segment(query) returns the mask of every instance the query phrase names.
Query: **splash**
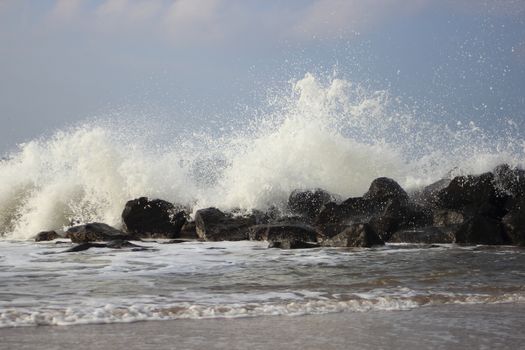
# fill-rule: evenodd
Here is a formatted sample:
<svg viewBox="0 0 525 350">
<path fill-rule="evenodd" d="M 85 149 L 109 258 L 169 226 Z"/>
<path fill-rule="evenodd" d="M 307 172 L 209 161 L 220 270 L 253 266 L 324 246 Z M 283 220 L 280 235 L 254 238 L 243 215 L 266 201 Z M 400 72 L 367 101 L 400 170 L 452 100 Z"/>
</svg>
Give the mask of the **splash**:
<svg viewBox="0 0 525 350">
<path fill-rule="evenodd" d="M 161 198 L 180 204 L 191 205 L 194 209 L 210 206 L 225 208 L 264 209 L 271 205 L 281 206 L 294 188 L 321 187 L 344 197 L 363 194 L 374 177 L 390 176 L 409 189 L 430 183 L 444 176 L 453 169 L 458 172 L 481 173 L 504 161 L 512 165 L 523 165 L 525 145 L 517 130 L 506 128 L 488 133 L 472 123 L 450 126 L 435 119 L 418 115 L 384 91 L 371 91 L 343 79 L 317 77 L 308 73 L 304 78 L 291 84 L 291 89 L 272 96 L 265 111 L 244 119 L 244 124 L 224 133 L 182 132 L 167 138 L 155 132 L 164 128 L 151 122 L 120 123 L 109 120 L 89 122 L 68 130 L 58 132 L 49 139 L 39 139 L 19 146 L 19 150 L 0 163 L 0 236 L 11 239 L 29 239 L 41 230 L 60 229 L 77 222 L 101 221 L 117 226 L 121 224 L 120 215 L 126 200 L 142 196 Z"/>
</svg>

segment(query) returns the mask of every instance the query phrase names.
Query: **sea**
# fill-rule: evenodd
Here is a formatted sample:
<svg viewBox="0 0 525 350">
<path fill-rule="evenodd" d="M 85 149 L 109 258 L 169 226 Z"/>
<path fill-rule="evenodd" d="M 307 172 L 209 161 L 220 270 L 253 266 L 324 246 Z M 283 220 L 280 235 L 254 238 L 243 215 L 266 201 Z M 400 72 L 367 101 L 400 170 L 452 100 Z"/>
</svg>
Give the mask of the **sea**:
<svg viewBox="0 0 525 350">
<path fill-rule="evenodd" d="M 268 249 L 266 242 L 188 242 L 173 244 L 161 239 L 134 243 L 151 248 L 147 250 L 97 248 L 75 253 L 64 253 L 72 244 L 64 238 L 49 242 L 34 242 L 35 233 L 45 230 L 64 230 L 72 225 L 97 221 L 120 227 L 122 210 L 126 201 L 141 196 L 163 199 L 187 207 L 189 212 L 212 206 L 225 210 L 279 209 L 286 216 L 286 201 L 292 189 L 323 188 L 343 199 L 364 194 L 373 179 L 383 175 L 395 179 L 410 193 L 443 178 L 489 171 L 501 163 L 524 166 L 525 143 L 522 133 L 511 119 L 499 120 L 498 128 L 485 129 L 475 121 L 440 120 L 433 113 L 422 114 L 387 91 L 374 91 L 339 77 L 307 74 L 269 97 L 264 108 L 229 124 L 170 133 L 178 127 L 143 119 L 95 118 L 19 145 L 0 161 L 0 329 L 23 327 L 126 323 L 150 321 L 255 318 L 385 312 L 397 312 L 464 305 L 515 305 L 521 311 L 525 302 L 525 250 L 517 247 L 393 244 L 370 249 L 326 248 L 290 250 Z"/>
</svg>

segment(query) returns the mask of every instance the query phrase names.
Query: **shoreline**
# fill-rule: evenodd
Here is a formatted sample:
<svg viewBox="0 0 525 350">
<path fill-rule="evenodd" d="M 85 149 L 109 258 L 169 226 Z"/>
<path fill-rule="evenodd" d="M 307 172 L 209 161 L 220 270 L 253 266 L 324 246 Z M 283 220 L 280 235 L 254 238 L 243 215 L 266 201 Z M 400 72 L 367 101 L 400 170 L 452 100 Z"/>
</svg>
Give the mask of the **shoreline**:
<svg viewBox="0 0 525 350">
<path fill-rule="evenodd" d="M 226 318 L 191 320 L 151 321 L 128 323 L 25 327 L 0 329 L 0 349 L 41 349 L 44 343 L 46 349 L 157 349 L 274 349 L 278 348 L 295 349 L 423 349 L 518 349 L 525 340 L 522 330 L 525 325 L 523 318 L 525 304 L 507 303 L 501 304 L 451 305 L 430 306 L 406 311 L 387 311 L 349 312 L 299 316 L 267 316 L 248 318 Z"/>
</svg>

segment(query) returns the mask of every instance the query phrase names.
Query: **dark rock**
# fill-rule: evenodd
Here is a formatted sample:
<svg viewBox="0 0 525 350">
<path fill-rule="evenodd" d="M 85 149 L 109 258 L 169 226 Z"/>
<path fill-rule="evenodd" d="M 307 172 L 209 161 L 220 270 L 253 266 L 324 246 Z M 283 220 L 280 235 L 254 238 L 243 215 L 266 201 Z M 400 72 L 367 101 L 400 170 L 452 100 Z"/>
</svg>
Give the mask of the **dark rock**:
<svg viewBox="0 0 525 350">
<path fill-rule="evenodd" d="M 493 169 L 494 178 L 494 182 L 496 189 L 514 198 L 524 196 L 525 194 L 525 170 L 517 168 L 512 168 L 507 164 L 502 164 Z"/>
<path fill-rule="evenodd" d="M 91 248 L 105 248 L 106 246 L 106 244 L 102 243 L 94 243 L 88 242 L 86 243 L 82 243 L 72 247 L 64 251 L 63 252 L 63 253 L 74 252 L 78 252 L 87 250 Z"/>
<path fill-rule="evenodd" d="M 455 177 L 448 186 L 439 192 L 437 203 L 440 208 L 452 209 L 461 211 L 469 216 L 473 216 L 479 214 L 496 218 L 501 218 L 505 213 L 505 206 L 508 196 L 497 190 L 494 183 L 494 176 L 491 172 L 476 176 L 471 175 Z"/>
<path fill-rule="evenodd" d="M 135 251 L 140 250 L 148 250 L 150 248 L 137 245 L 125 240 L 117 239 L 116 240 L 110 241 L 106 243 L 96 243 L 88 242 L 79 244 L 63 252 L 63 253 L 70 252 L 76 252 L 83 251 L 87 250 L 91 248 L 107 248 L 116 249 L 131 248 Z"/>
<path fill-rule="evenodd" d="M 320 245 L 327 247 L 371 247 L 375 245 L 384 245 L 384 241 L 380 238 L 370 225 L 366 224 L 355 224 L 347 227 L 339 234 L 329 239 L 323 241 Z"/>
<path fill-rule="evenodd" d="M 218 209 L 214 208 L 204 209 L 198 210 L 195 215 L 196 232 L 199 238 L 208 241 L 230 241 L 247 240 L 249 237 L 249 228 L 257 223 L 254 216 L 241 216 L 235 217 L 230 214 L 224 213 Z"/>
<path fill-rule="evenodd" d="M 254 225 L 249 230 L 249 236 L 250 240 L 282 241 L 294 241 L 313 242 L 317 241 L 317 232 L 313 227 L 303 224 L 270 224 L 266 225 Z"/>
<path fill-rule="evenodd" d="M 50 241 L 60 237 L 60 235 L 55 231 L 44 231 L 40 232 L 36 235 L 35 240 L 36 242 L 43 241 Z"/>
<path fill-rule="evenodd" d="M 377 203 L 386 203 L 392 200 L 395 200 L 402 204 L 408 203 L 409 198 L 406 192 L 397 182 L 392 179 L 384 177 L 381 177 L 374 180 L 371 184 L 368 192 L 363 195 L 363 198 Z"/>
<path fill-rule="evenodd" d="M 97 241 L 108 241 L 120 239 L 121 240 L 133 240 L 138 238 L 135 236 L 116 229 L 106 224 L 102 223 L 88 223 L 90 224 L 81 225 L 69 228 L 66 232 L 65 235 L 66 238 L 70 238 L 72 242 L 77 243 L 83 243 Z"/>
<path fill-rule="evenodd" d="M 504 216 L 502 220 L 505 232 L 510 239 L 512 244 L 516 245 L 525 246 L 525 197 L 521 197 L 521 199 L 517 202 L 515 204 L 507 215 Z"/>
<path fill-rule="evenodd" d="M 317 188 L 318 189 L 300 190 L 295 190 L 289 195 L 288 206 L 292 214 L 300 215 L 312 221 L 317 216 L 325 204 L 335 201 L 335 196 L 324 190 Z"/>
<path fill-rule="evenodd" d="M 503 231 L 503 227 L 500 221 L 493 218 L 480 215 L 476 215 L 463 223 L 455 233 L 455 242 L 462 244 L 473 244 L 496 245 L 506 244 L 510 243 L 508 238 Z"/>
<path fill-rule="evenodd" d="M 198 236 L 196 230 L 196 226 L 194 221 L 188 221 L 181 227 L 180 234 L 180 238 L 189 239 L 198 239 Z"/>
<path fill-rule="evenodd" d="M 401 229 L 413 229 L 419 227 L 425 227 L 432 224 L 432 214 L 430 210 L 413 203 L 401 203 L 396 200 L 391 200 L 382 212 L 375 215 L 369 222 L 373 228 L 384 241 L 388 241 L 392 233 Z"/>
<path fill-rule="evenodd" d="M 122 217 L 126 230 L 131 233 L 139 234 L 140 236 L 155 237 L 175 238 L 179 236 L 181 228 L 188 218 L 185 212 L 176 208 L 173 204 L 160 199 L 150 200 L 144 196 L 127 202 L 123 211 Z"/>
<path fill-rule="evenodd" d="M 341 224 L 349 224 L 357 222 L 364 222 L 369 221 L 376 211 L 375 205 L 370 201 L 360 197 L 349 198 L 340 204 L 337 204 L 333 202 L 326 204 L 316 219 L 315 225 L 321 227 L 326 225 Z"/>
<path fill-rule="evenodd" d="M 422 190 L 414 192 L 411 196 L 411 199 L 416 203 L 425 207 L 435 207 L 438 200 L 438 193 L 449 185 L 451 181 L 450 179 L 441 179 L 423 188 Z"/>
<path fill-rule="evenodd" d="M 454 234 L 449 231 L 443 230 L 433 227 L 428 227 L 421 229 L 403 230 L 397 231 L 391 235 L 389 243 L 403 243 L 426 244 L 442 244 L 453 243 L 455 239 Z"/>
<path fill-rule="evenodd" d="M 270 242 L 268 248 L 290 249 L 306 249 L 315 248 L 319 247 L 319 245 L 314 243 L 310 243 L 302 241 L 288 240 L 283 240 L 281 241 L 274 241 Z"/>
</svg>

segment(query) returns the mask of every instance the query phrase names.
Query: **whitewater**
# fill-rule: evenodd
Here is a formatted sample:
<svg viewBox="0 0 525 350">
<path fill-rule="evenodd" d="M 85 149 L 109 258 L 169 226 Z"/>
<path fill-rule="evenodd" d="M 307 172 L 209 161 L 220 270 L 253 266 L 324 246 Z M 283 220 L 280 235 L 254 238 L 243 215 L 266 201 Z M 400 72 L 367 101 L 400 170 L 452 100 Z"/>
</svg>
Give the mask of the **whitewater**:
<svg viewBox="0 0 525 350">
<path fill-rule="evenodd" d="M 120 215 L 126 201 L 141 196 L 163 199 L 195 210 L 210 206 L 226 209 L 266 209 L 273 206 L 283 208 L 290 192 L 295 189 L 321 187 L 344 198 L 362 195 L 375 177 L 384 176 L 393 178 L 410 191 L 443 178 L 465 173 L 479 173 L 490 170 L 502 162 L 516 167 L 524 164 L 525 144 L 522 133 L 511 119 L 500 121 L 497 129 L 484 130 L 473 121 L 461 123 L 421 114 L 387 91 L 373 91 L 353 82 L 334 76 L 318 76 L 309 74 L 270 94 L 267 105 L 252 115 L 236 115 L 230 128 L 182 130 L 166 124 L 142 119 L 131 122 L 108 118 L 96 118 L 20 145 L 0 162 L 0 238 L 11 240 L 28 240 L 41 230 L 60 230 L 75 224 L 97 221 L 120 227 Z M 174 130 L 173 135 L 162 134 L 166 129 Z"/>
</svg>

